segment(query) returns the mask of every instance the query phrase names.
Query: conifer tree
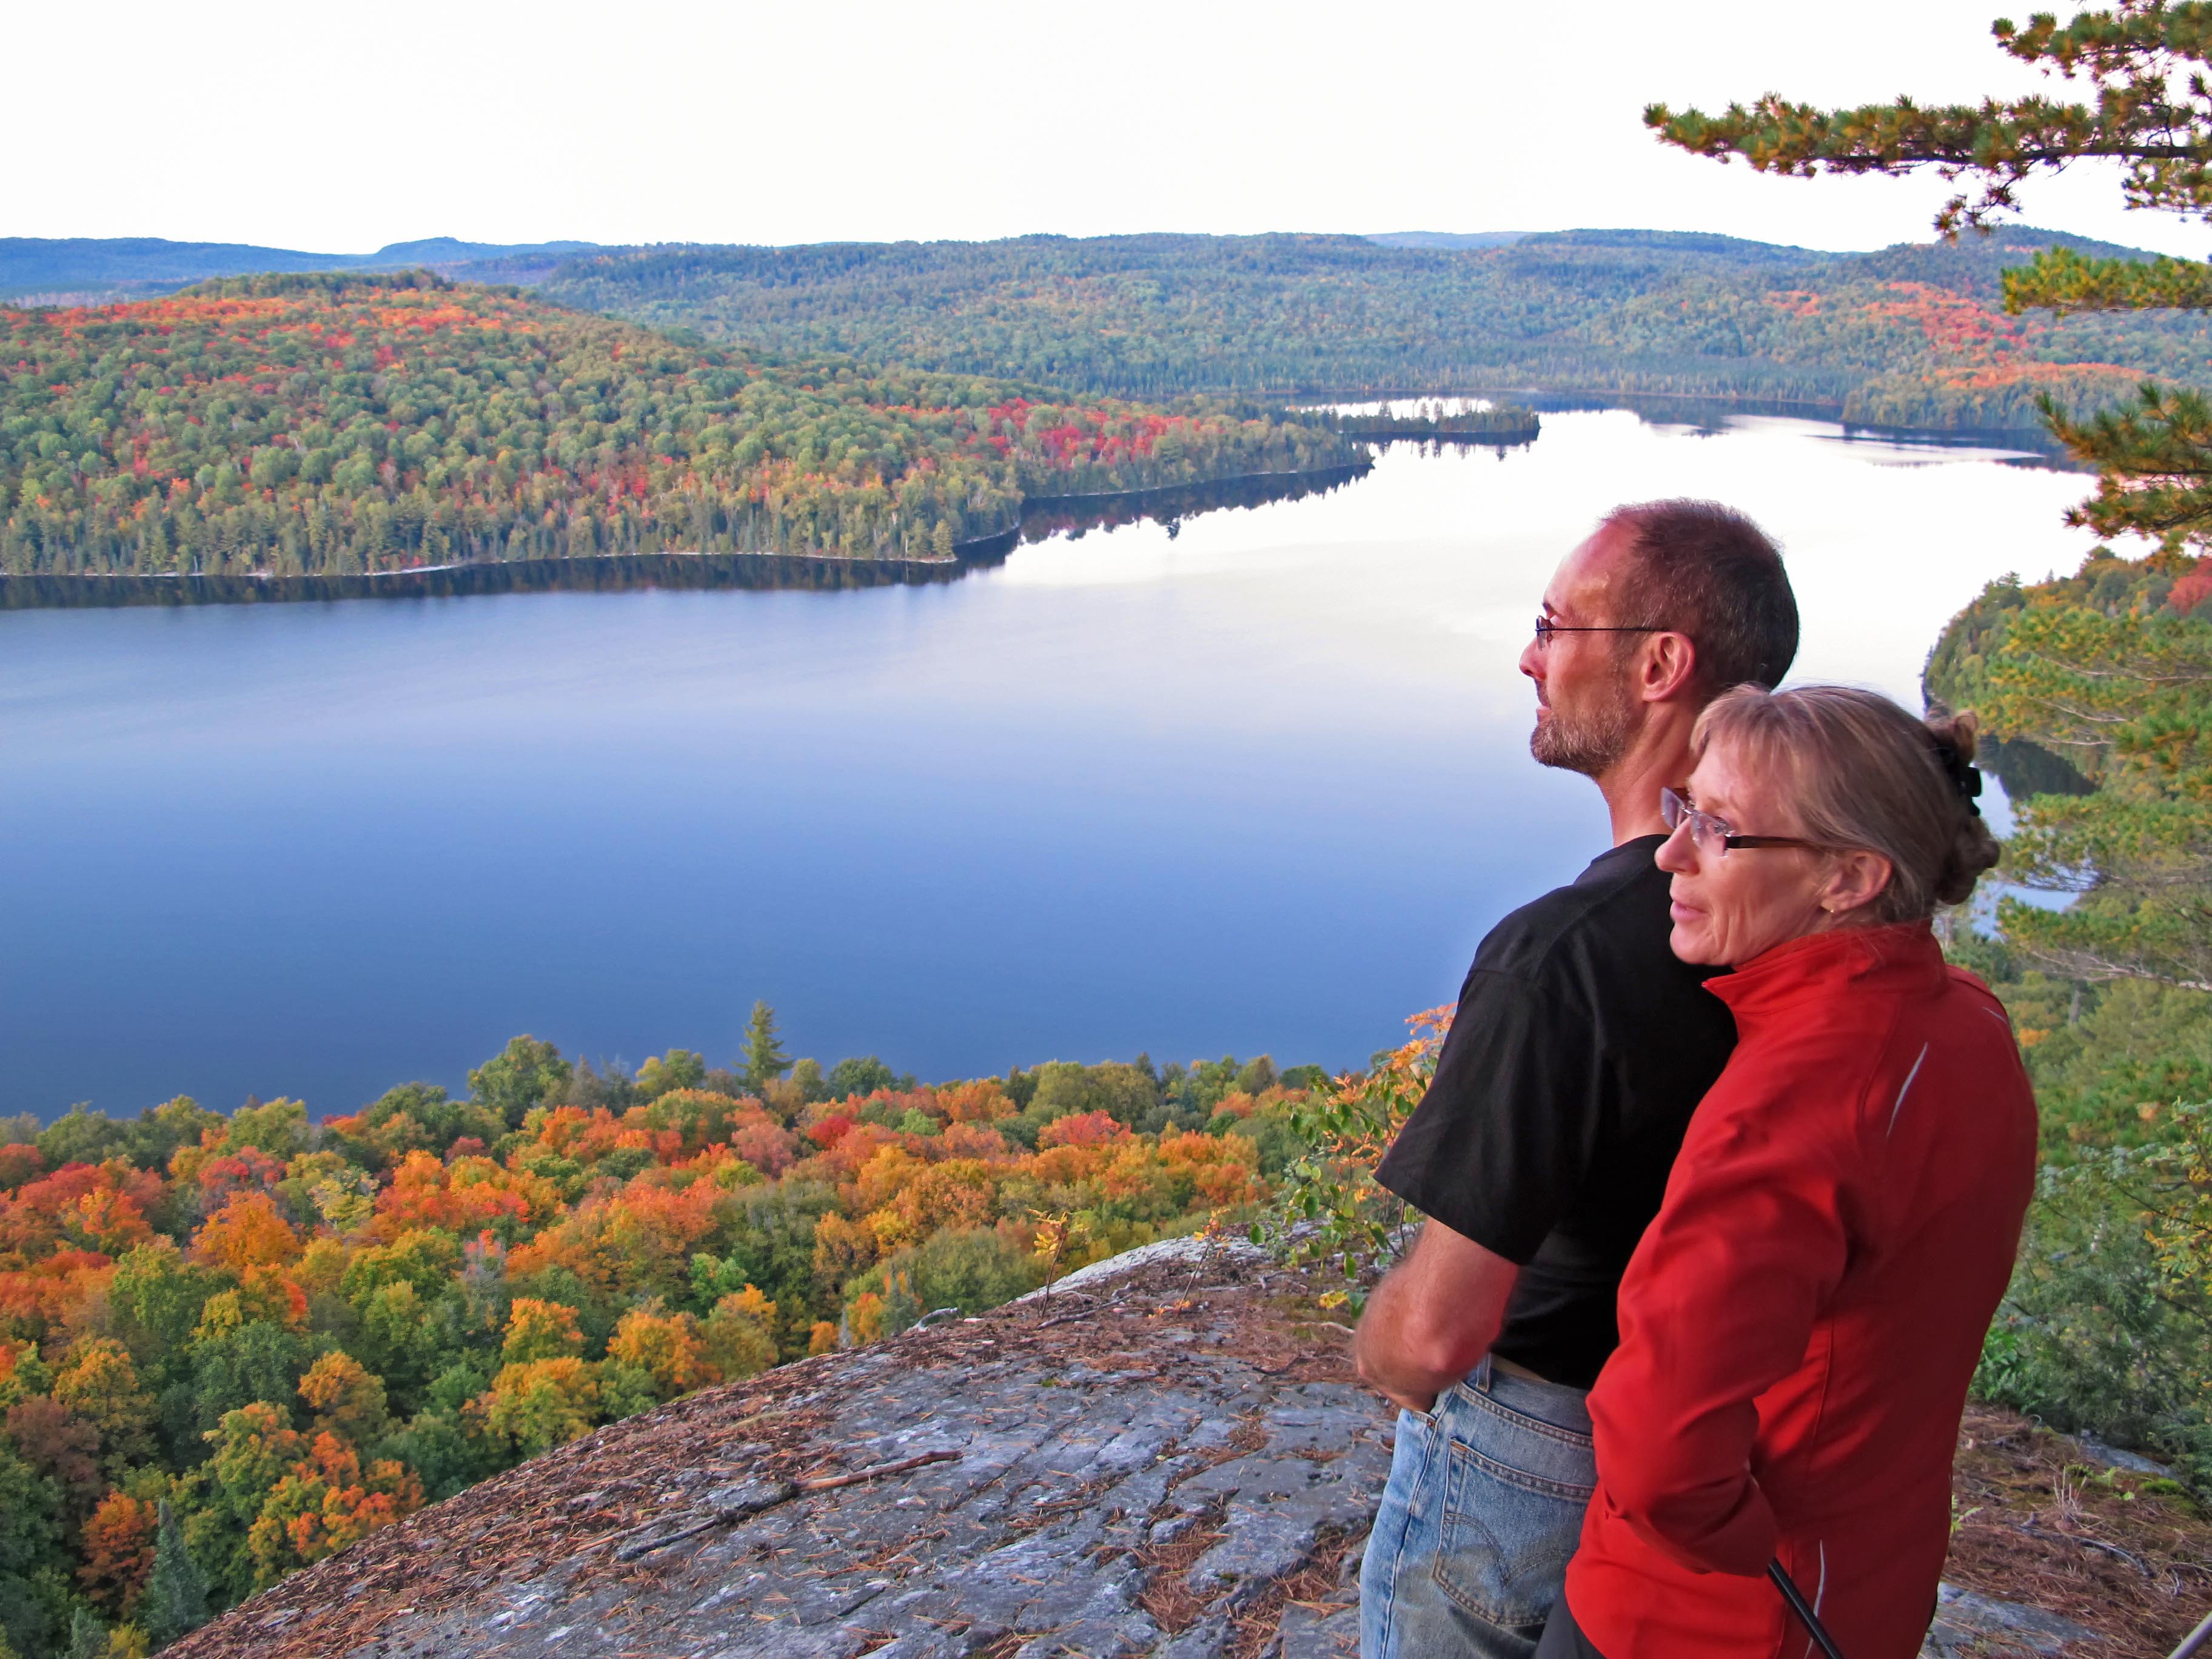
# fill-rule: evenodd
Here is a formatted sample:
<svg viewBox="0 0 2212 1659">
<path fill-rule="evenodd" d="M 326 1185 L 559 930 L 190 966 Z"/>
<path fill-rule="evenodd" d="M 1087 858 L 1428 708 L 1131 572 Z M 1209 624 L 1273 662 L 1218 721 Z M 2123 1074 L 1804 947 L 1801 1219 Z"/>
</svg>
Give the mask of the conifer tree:
<svg viewBox="0 0 2212 1659">
<path fill-rule="evenodd" d="M 108 1650 L 108 1633 L 105 1623 L 89 1608 L 79 1606 L 72 1614 L 67 1659 L 104 1659 Z"/>
<path fill-rule="evenodd" d="M 780 1045 L 773 1009 L 763 1000 L 757 1000 L 749 1019 L 744 1048 L 743 1073 L 748 1087 L 757 1094 L 769 1082 L 790 1072 L 793 1063 Z"/>
<path fill-rule="evenodd" d="M 204 1625 L 210 1616 L 208 1582 L 192 1558 L 169 1503 L 165 1499 L 159 1504 L 155 1556 L 141 1612 L 142 1622 L 158 1645 L 173 1642 Z"/>
<path fill-rule="evenodd" d="M 886 1273 L 884 1301 L 883 1329 L 885 1335 L 896 1334 L 910 1328 L 921 1318 L 925 1310 L 913 1290 L 908 1273 L 901 1269 Z"/>
<path fill-rule="evenodd" d="M 1960 191 L 1936 215 L 1936 228 L 1948 237 L 2019 209 L 2018 187 L 2037 173 L 2055 173 L 2083 159 L 2120 161 L 2126 204 L 2212 220 L 2212 6 L 2201 0 L 2121 0 L 2108 9 L 2082 11 L 2063 27 L 2048 14 L 1991 26 L 1997 45 L 2010 56 L 2094 91 L 2094 103 L 2041 95 L 1926 108 L 1910 99 L 1827 112 L 1771 94 L 1716 116 L 1653 104 L 1643 118 L 1666 143 L 1725 161 L 1740 156 L 1757 170 L 1806 178 L 1825 173 L 1902 175 L 1930 167 L 1948 181 L 1978 180 L 1979 195 Z M 2169 547 L 2212 544 L 2212 405 L 2196 392 L 2144 386 L 2131 404 L 2087 416 L 2045 396 L 2039 401 L 2056 435 L 2101 474 L 2097 494 L 2068 517 L 2105 535 L 2143 534 Z M 2212 307 L 2212 265 L 2173 259 L 2094 258 L 2057 246 L 2003 276 L 2006 309 L 2081 312 Z"/>
<path fill-rule="evenodd" d="M 2076 896 L 2063 912 L 2004 901 L 1998 912 L 2008 940 L 2044 962 L 2081 978 L 2137 977 L 2212 989 L 2212 564 L 2194 571 L 2184 547 L 2212 548 L 2212 399 L 2194 390 L 2145 383 L 2129 404 L 2088 414 L 2038 399 L 2053 433 L 2100 472 L 2095 495 L 2068 514 L 2069 523 L 2158 543 L 2152 558 L 2130 567 L 2100 548 L 2078 578 L 2029 590 L 1996 583 L 1951 629 L 1978 635 L 1971 672 L 1942 660 L 1958 651 L 1948 635 L 1931 665 L 1930 687 L 1971 702 L 1995 735 L 2066 757 L 2094 793 L 2033 795 L 2021 806 L 2003 871 L 2010 880 Z M 2120 0 L 2108 9 L 1992 25 L 2002 51 L 2094 92 L 2094 103 L 2041 96 L 1928 108 L 1906 99 L 1830 112 L 1771 94 L 1716 117 L 1652 105 L 1644 118 L 1667 143 L 1789 176 L 1908 173 L 1932 166 L 1947 181 L 1978 180 L 1978 198 L 1961 191 L 1936 216 L 1947 237 L 2017 209 L 2020 185 L 2087 158 L 2120 161 L 2127 205 L 2212 218 L 2212 3 L 2197 0 Z M 2092 258 L 2058 246 L 2003 276 L 2008 311 L 2212 310 L 2212 264 Z"/>
</svg>

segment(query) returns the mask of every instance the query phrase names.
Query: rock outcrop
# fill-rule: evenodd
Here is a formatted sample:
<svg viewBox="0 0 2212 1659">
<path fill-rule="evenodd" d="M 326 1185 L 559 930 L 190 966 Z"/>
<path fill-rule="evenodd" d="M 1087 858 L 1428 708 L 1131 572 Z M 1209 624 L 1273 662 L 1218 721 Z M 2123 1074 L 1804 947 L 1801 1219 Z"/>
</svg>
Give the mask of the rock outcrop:
<svg viewBox="0 0 2212 1659">
<path fill-rule="evenodd" d="M 1351 1659 L 1357 1652 L 1357 1555 L 1389 1467 L 1393 1416 L 1352 1377 L 1344 1336 L 1293 1278 L 1243 1248 L 1186 1243 L 1121 1258 L 983 1318 L 942 1320 L 872 1347 L 806 1360 L 617 1424 L 440 1504 L 257 1596 L 170 1651 L 178 1659 L 480 1659 L 554 1653 L 628 1659 Z M 1953 1591 L 1929 1653 L 2069 1652 L 2089 1632 L 1986 1598 Z"/>
<path fill-rule="evenodd" d="M 1271 1271 L 1234 1248 L 1185 1249 L 984 1316 L 939 1323 L 875 1346 L 805 1361 L 623 1421 L 462 1493 L 255 1597 L 171 1651 L 179 1659 L 234 1656 L 700 1656 L 909 1659 L 932 1655 L 1255 1656 L 1289 1632 L 1295 1650 L 1320 1656 L 1357 1650 L 1346 1572 L 1389 1467 L 1390 1415 L 1350 1377 L 1338 1329 L 1291 1322 L 1269 1306 Z"/>
</svg>

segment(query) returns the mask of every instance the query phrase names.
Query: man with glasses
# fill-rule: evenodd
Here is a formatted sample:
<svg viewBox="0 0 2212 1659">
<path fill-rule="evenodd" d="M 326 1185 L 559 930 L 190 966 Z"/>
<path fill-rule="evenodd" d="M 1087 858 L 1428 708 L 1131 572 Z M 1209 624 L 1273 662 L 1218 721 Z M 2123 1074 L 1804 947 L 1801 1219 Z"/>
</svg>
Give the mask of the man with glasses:
<svg viewBox="0 0 2212 1659">
<path fill-rule="evenodd" d="M 1717 693 L 1743 681 L 1777 684 L 1797 647 L 1798 614 L 1778 550 L 1747 517 L 1711 501 L 1669 501 L 1619 507 L 1557 569 L 1519 666 L 1536 687 L 1535 760 L 1591 777 L 1607 804 L 1613 845 L 1577 878 L 1505 917 L 1480 945 L 1430 1088 L 1377 1170 L 1377 1180 L 1427 1218 L 1412 1252 L 1374 1291 L 1354 1341 L 1361 1376 L 1401 1407 L 1393 1468 L 1362 1566 L 1363 1659 L 1532 1659 L 1596 1481 L 1584 1395 L 1617 1342 L 1615 1294 L 1631 1252 L 1656 1212 L 1691 1112 L 1724 1064 L 1735 1036 L 1727 1010 L 1669 951 L 1668 878 L 1653 862 L 1666 830 L 1662 793 L 1686 778 L 1695 719 Z"/>
</svg>

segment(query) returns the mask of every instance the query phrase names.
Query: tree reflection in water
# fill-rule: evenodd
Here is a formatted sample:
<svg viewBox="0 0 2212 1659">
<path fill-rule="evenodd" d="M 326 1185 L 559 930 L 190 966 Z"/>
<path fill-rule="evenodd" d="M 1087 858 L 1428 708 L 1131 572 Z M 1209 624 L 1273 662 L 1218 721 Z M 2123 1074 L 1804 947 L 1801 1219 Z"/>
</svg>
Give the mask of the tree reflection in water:
<svg viewBox="0 0 2212 1659">
<path fill-rule="evenodd" d="M 481 563 L 370 575 L 261 578 L 241 576 L 138 577 L 34 575 L 0 576 L 0 610 L 263 603 L 385 598 L 441 598 L 532 592 L 611 592 L 649 589 L 790 589 L 826 591 L 950 583 L 1002 563 L 1018 544 L 1152 520 L 1174 526 L 1185 517 L 1233 507 L 1253 507 L 1333 491 L 1366 475 L 1371 463 L 1331 471 L 1253 476 L 1200 485 L 1115 495 L 1034 500 L 1026 504 L 1020 526 L 997 537 L 965 544 L 948 561 L 889 561 L 738 554 L 663 554 Z"/>
</svg>

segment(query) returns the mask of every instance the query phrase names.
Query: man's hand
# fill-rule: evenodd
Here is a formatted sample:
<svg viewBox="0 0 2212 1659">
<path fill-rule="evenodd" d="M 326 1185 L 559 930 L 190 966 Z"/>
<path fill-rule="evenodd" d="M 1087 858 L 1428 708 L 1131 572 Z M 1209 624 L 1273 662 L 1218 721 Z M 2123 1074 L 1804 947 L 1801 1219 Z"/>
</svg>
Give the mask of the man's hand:
<svg viewBox="0 0 2212 1659">
<path fill-rule="evenodd" d="M 1489 1350 L 1502 1325 L 1504 1308 L 1517 1276 L 1517 1266 L 1431 1218 L 1407 1258 L 1385 1277 L 1369 1302 L 1354 1338 L 1354 1358 L 1361 1379 L 1407 1410 L 1426 1413 L 1439 1393 L 1467 1375 Z"/>
</svg>

